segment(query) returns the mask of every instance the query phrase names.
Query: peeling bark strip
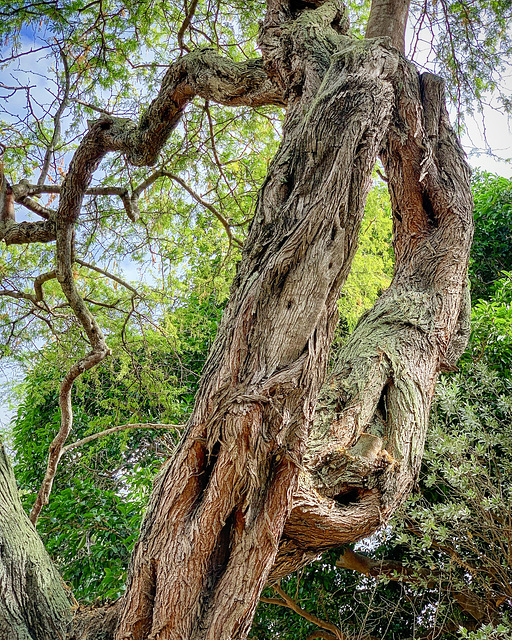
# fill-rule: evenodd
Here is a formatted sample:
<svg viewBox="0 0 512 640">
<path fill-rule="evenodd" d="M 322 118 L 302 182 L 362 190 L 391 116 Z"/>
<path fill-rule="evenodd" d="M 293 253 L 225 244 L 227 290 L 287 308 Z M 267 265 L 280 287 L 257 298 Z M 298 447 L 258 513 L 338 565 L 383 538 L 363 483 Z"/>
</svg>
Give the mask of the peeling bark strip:
<svg viewBox="0 0 512 640">
<path fill-rule="evenodd" d="M 13 473 L 2 445 L 0 445 L 0 636 L 4 640 L 64 640 L 71 621 L 71 606 L 59 575 L 45 549 L 35 529 L 26 516 L 20 501 Z"/>
</svg>

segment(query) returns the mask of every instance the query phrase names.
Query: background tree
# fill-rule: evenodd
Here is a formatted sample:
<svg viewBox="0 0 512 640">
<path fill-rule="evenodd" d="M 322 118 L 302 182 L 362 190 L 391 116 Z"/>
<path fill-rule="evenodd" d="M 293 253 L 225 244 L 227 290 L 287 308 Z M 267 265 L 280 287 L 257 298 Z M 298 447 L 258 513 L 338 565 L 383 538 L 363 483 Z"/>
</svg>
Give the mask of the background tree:
<svg viewBox="0 0 512 640">
<path fill-rule="evenodd" d="M 159 92 L 137 125 L 106 112 L 89 125 L 77 148 L 61 186 L 44 185 L 54 151 L 58 150 L 60 119 L 74 88 L 67 51 L 60 47 L 63 73 L 52 135 L 37 126 L 33 130 L 47 141 L 38 184 L 2 182 L 1 233 L 7 245 L 56 241 L 55 268 L 37 276 L 33 294 L 8 287 L 3 295 L 45 308 L 41 286 L 55 278 L 92 349 L 67 370 L 60 389 L 61 427 L 50 447 L 47 473 L 31 513 L 34 522 L 48 498 L 62 448 L 72 426 L 71 392 L 75 380 L 110 354 L 102 331 L 77 284 L 73 265 L 85 266 L 77 251 L 75 228 L 84 196 L 119 196 L 130 219 L 137 219 L 141 192 L 161 178 L 172 178 L 220 220 L 231 244 L 238 244 L 229 219 L 166 167 L 134 176 L 131 168 L 155 163 L 190 101 L 197 96 L 229 106 L 287 105 L 282 141 L 258 198 L 255 214 L 216 339 L 204 369 L 194 411 L 177 452 L 159 476 L 131 563 L 127 592 L 120 607 L 117 637 L 245 637 L 261 590 L 269 576 L 274 579 L 309 561 L 322 549 L 355 540 L 380 527 L 405 498 L 418 472 L 435 380 L 440 369 L 452 367 L 466 340 L 468 311 L 463 292 L 472 229 L 468 171 L 447 120 L 442 84 L 432 75 L 420 76 L 401 56 L 408 4 L 374 4 L 369 18 L 366 41 L 350 39 L 345 8 L 332 1 L 312 7 L 270 2 L 258 38 L 264 60 L 224 58 L 210 49 L 191 50 L 167 70 Z M 387 176 L 394 216 L 395 273 L 392 284 L 358 326 L 342 351 L 322 394 L 314 434 L 301 464 L 337 320 L 336 298 L 352 261 L 372 169 L 380 151 Z M 42 19 L 68 35 L 79 11 L 85 37 L 93 36 L 88 60 L 106 60 L 110 41 L 126 27 L 139 29 L 140 9 L 91 4 L 56 12 L 44 5 Z M 107 175 L 130 186 L 89 186 L 100 160 L 113 151 L 126 168 L 124 174 L 113 165 Z M 20 202 L 44 219 L 30 224 L 16 220 L 13 201 Z M 187 51 L 183 36 L 199 15 L 194 3 L 177 33 L 180 50 Z M 56 212 L 33 199 L 41 192 L 60 195 Z M 32 8 L 10 8 L 16 24 L 33 19 Z M 103 82 L 95 64 L 83 72 L 87 81 Z M 47 633 L 65 632 L 67 615 L 60 616 Z M 31 597 L 45 611 L 48 597 L 38 592 Z M 235 44 L 233 27 L 224 32 L 224 45 Z M 397 49 L 374 37 L 390 34 Z M 129 42 L 118 50 L 120 60 L 134 47 Z M 222 176 L 223 169 L 211 136 L 212 152 Z M 131 308 L 138 292 L 129 284 L 130 300 Z M 128 77 L 121 71 L 118 76 L 126 91 Z M 79 74 L 83 59 L 72 56 Z M 475 21 L 474 34 L 486 27 Z"/>
</svg>

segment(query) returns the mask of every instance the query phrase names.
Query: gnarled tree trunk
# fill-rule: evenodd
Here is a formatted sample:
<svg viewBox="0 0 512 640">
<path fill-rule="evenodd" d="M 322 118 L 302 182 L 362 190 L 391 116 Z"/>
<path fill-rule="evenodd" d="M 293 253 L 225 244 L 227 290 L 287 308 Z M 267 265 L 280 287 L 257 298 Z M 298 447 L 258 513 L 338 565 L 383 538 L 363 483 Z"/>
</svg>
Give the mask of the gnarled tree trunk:
<svg viewBox="0 0 512 640">
<path fill-rule="evenodd" d="M 383 38 L 356 42 L 344 35 L 342 6 L 328 1 L 315 10 L 293 12 L 293 4 L 271 5 L 260 41 L 267 72 L 282 88 L 289 101 L 282 142 L 262 190 L 229 303 L 205 370 L 188 432 L 176 456 L 160 474 L 134 557 L 117 639 L 230 639 L 246 637 L 261 590 L 268 579 L 276 579 L 315 557 L 323 549 L 359 539 L 381 527 L 406 497 L 419 470 L 434 385 L 439 369 L 456 359 L 467 330 L 467 307 L 462 305 L 472 227 L 468 169 L 447 121 L 440 82 L 432 76 L 421 77 Z M 336 321 L 336 299 L 353 257 L 371 172 L 380 150 L 388 176 L 394 211 L 396 267 L 392 285 L 359 324 L 324 387 L 312 437 L 305 451 Z"/>
<path fill-rule="evenodd" d="M 420 76 L 396 48 L 403 40 L 408 3 L 392 0 L 377 3 L 375 11 L 394 15 L 394 39 L 374 37 L 361 41 L 348 37 L 344 6 L 337 0 L 308 4 L 287 0 L 270 0 L 259 38 L 264 60 L 232 64 L 208 50 L 187 54 L 168 71 L 158 97 L 138 126 L 107 116 L 92 124 L 73 161 L 62 192 L 57 219 L 41 223 L 33 234 L 56 242 L 61 256 L 66 254 L 84 191 L 101 157 L 109 151 L 122 150 L 134 165 L 151 164 L 190 100 L 197 94 L 227 104 L 287 104 L 282 143 L 265 180 L 227 308 L 205 368 L 193 413 L 180 448 L 158 476 L 130 568 L 126 595 L 109 618 L 119 616 L 115 640 L 241 640 L 247 636 L 262 587 L 316 557 L 322 550 L 360 539 L 380 528 L 405 499 L 418 473 L 437 372 L 452 366 L 466 343 L 468 328 L 466 273 L 472 232 L 469 172 L 447 119 L 441 82 L 432 75 Z M 373 167 L 379 154 L 388 176 L 394 219 L 395 274 L 391 286 L 361 320 L 325 382 L 327 360 L 337 318 L 336 300 L 352 261 Z M 2 220 L 6 242 L 24 242 L 27 232 L 5 215 Z M 385 35 L 390 24 L 371 13 L 369 36 Z M 71 282 L 68 300 L 80 310 Z M 88 623 L 73 638 L 87 638 Z M 74 174 L 80 174 L 80 188 L 73 188 Z M 63 260 L 62 282 L 69 267 Z"/>
</svg>

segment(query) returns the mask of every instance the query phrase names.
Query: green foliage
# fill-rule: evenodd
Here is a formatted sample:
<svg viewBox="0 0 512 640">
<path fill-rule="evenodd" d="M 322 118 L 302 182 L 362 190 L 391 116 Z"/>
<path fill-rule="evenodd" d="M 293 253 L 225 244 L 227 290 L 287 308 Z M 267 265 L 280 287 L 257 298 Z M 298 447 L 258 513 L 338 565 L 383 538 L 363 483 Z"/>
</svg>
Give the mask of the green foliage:
<svg viewBox="0 0 512 640">
<path fill-rule="evenodd" d="M 134 429 L 99 438 L 65 454 L 60 464 L 49 505 L 38 520 L 38 529 L 49 552 L 72 587 L 76 597 L 86 602 L 117 598 L 124 586 L 126 568 L 155 474 L 163 461 L 173 452 L 180 431 Z M 118 349 L 118 355 L 82 377 L 77 383 L 74 395 L 74 421 L 71 442 L 120 424 L 152 422 L 177 424 L 185 422 L 191 409 L 199 377 L 222 311 L 222 304 L 198 277 L 197 291 L 188 291 L 187 304 L 166 313 L 158 330 L 146 333 L 130 351 Z M 15 470 L 25 507 L 30 510 L 44 474 L 49 445 L 59 427 L 58 388 L 61 375 L 59 360 L 62 354 L 56 344 L 44 349 L 23 383 L 23 398 L 13 425 L 13 446 L 16 452 Z M 174 335 L 171 348 L 168 335 Z"/>
<path fill-rule="evenodd" d="M 502 82 L 512 50 L 509 27 L 512 16 L 512 7 L 509 1 L 487 0 L 458 0 L 454 2 L 438 2 L 426 3 L 420 0 L 411 3 L 411 23 L 414 34 L 412 39 L 411 54 L 415 57 L 416 51 L 426 56 L 425 47 L 430 48 L 435 57 L 434 70 L 446 79 L 448 93 L 452 101 L 457 107 L 459 121 L 463 119 L 464 111 L 470 112 L 481 109 L 489 93 L 495 92 L 504 110 L 510 111 L 512 106 L 507 89 Z"/>
<path fill-rule="evenodd" d="M 364 311 L 370 309 L 379 295 L 388 287 L 391 281 L 393 270 L 393 256 L 391 243 L 392 229 L 391 207 L 386 186 L 381 182 L 377 182 L 369 194 L 359 237 L 358 248 L 352 264 L 351 270 L 340 296 L 339 305 L 341 319 L 340 330 L 345 331 L 351 331 Z"/>
<path fill-rule="evenodd" d="M 487 289 L 491 292 L 489 299 L 477 300 L 473 307 L 472 316 L 472 338 L 464 360 L 472 359 L 477 362 L 482 358 L 503 375 L 509 375 L 512 367 L 512 273 L 502 272 L 503 277 L 495 282 Z"/>
<path fill-rule="evenodd" d="M 503 624 L 498 624 L 496 627 L 490 624 L 482 627 L 476 631 L 472 631 L 468 632 L 465 628 L 460 630 L 460 637 L 469 640 L 507 640 L 511 637 L 512 629 L 510 626 Z"/>
<path fill-rule="evenodd" d="M 500 271 L 512 271 L 512 180 L 492 174 L 480 172 L 473 177 L 475 232 L 470 265 L 470 275 L 473 298 L 487 298 L 492 291 L 491 285 L 499 277 Z"/>
</svg>

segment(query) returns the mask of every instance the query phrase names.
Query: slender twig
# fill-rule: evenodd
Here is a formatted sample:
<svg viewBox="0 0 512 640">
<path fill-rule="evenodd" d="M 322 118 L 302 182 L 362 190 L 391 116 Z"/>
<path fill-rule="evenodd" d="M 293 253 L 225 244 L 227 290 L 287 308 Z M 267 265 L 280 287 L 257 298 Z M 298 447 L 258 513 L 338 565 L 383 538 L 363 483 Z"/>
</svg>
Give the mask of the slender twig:
<svg viewBox="0 0 512 640">
<path fill-rule="evenodd" d="M 260 601 L 270 604 L 275 604 L 289 608 L 308 621 L 331 633 L 333 638 L 340 640 L 349 640 L 349 637 L 345 634 L 335 625 L 321 619 L 299 606 L 296 601 L 291 598 L 279 585 L 272 585 L 272 587 L 278 594 L 281 598 L 271 598 L 261 597 Z"/>
<path fill-rule="evenodd" d="M 81 266 L 97 272 L 114 281 L 131 291 L 136 295 L 139 296 L 138 291 L 131 285 L 122 279 L 115 275 L 101 268 L 81 260 L 75 257 L 75 262 Z"/>
<path fill-rule="evenodd" d="M 42 185 L 46 179 L 50 165 L 51 159 L 54 151 L 60 139 L 61 127 L 61 119 L 64 111 L 67 106 L 70 92 L 70 73 L 67 58 L 63 50 L 60 48 L 60 55 L 63 62 L 64 70 L 64 94 L 56 113 L 54 117 L 54 130 L 52 138 L 47 147 L 40 174 L 37 185 Z"/>
<path fill-rule="evenodd" d="M 169 177 L 182 186 L 195 200 L 214 214 L 224 227 L 229 239 L 241 247 L 243 246 L 243 242 L 235 236 L 233 234 L 229 223 L 225 217 L 210 203 L 206 201 L 189 186 L 183 179 L 176 175 L 169 172 L 163 172 L 163 175 Z"/>
<path fill-rule="evenodd" d="M 104 109 L 83 101 L 79 99 L 75 99 L 72 101 L 101 114 L 113 115 L 112 114 L 112 113 L 107 110 Z"/>
<path fill-rule="evenodd" d="M 198 0 L 192 0 L 192 2 L 184 20 L 178 32 L 177 37 L 179 47 L 183 51 L 189 52 L 190 50 L 183 42 L 183 37 L 186 31 L 190 24 L 193 17 L 198 4 Z"/>
<path fill-rule="evenodd" d="M 70 451 L 99 438 L 103 437 L 122 431 L 132 429 L 148 429 L 177 430 L 183 429 L 185 425 L 184 425 L 149 423 L 135 423 L 131 424 L 119 425 L 90 435 L 80 440 L 62 447 L 62 455 Z"/>
<path fill-rule="evenodd" d="M 212 152 L 214 156 L 215 163 L 233 199 L 236 203 L 239 209 L 243 212 L 243 208 L 241 207 L 237 197 L 223 169 L 223 165 L 220 160 L 217 150 L 215 140 L 215 135 L 213 121 L 209 106 L 209 101 L 205 100 L 204 108 L 206 113 L 209 127 Z"/>
</svg>

